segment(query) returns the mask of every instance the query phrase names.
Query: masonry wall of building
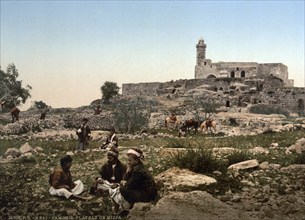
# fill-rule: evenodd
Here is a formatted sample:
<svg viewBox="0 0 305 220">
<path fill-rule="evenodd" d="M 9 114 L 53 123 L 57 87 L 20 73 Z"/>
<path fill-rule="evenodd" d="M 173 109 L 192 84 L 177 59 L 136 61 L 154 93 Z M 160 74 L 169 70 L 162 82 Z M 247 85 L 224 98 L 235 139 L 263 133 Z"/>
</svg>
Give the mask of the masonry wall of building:
<svg viewBox="0 0 305 220">
<path fill-rule="evenodd" d="M 156 91 L 163 87 L 163 83 L 157 82 L 153 82 L 149 83 L 133 83 L 123 84 L 122 87 L 122 95 L 134 95 L 138 96 L 145 95 L 151 96 L 156 95 Z"/>
<path fill-rule="evenodd" d="M 215 78 L 224 77 L 238 78 L 249 77 L 254 77 L 261 78 L 265 77 L 269 75 L 273 75 L 277 77 L 282 79 L 285 87 L 290 87 L 294 86 L 294 81 L 289 79 L 288 78 L 288 67 L 281 63 L 266 63 L 260 64 L 256 62 L 221 62 L 213 63 L 211 59 L 206 59 L 205 52 L 206 44 L 204 44 L 204 40 L 201 38 L 196 46 L 197 50 L 197 60 L 195 68 L 195 79 L 199 79 L 217 77 Z"/>
<path fill-rule="evenodd" d="M 265 96 L 265 100 L 272 100 L 274 101 L 269 101 L 269 104 L 273 104 L 280 105 L 282 109 L 284 109 L 295 113 L 299 113 L 300 115 L 304 115 L 305 109 L 305 88 L 289 88 L 284 87 L 280 88 L 276 88 L 265 90 L 264 91 L 263 96 Z"/>
<path fill-rule="evenodd" d="M 287 66 L 280 63 L 261 64 L 250 62 L 224 62 L 214 63 L 204 62 L 203 65 L 196 65 L 195 70 L 195 79 L 201 79 L 214 77 L 219 78 L 223 77 L 240 78 L 255 77 L 260 78 L 265 77 L 269 75 L 273 75 L 283 80 L 286 87 L 292 87 L 295 81 L 288 79 L 288 75 Z"/>
<path fill-rule="evenodd" d="M 257 76 L 260 77 L 266 76 L 268 75 L 272 75 L 277 77 L 283 79 L 285 86 L 288 82 L 288 71 L 287 66 L 284 65 L 280 63 L 266 63 L 262 64 L 259 64 L 258 67 Z"/>
</svg>

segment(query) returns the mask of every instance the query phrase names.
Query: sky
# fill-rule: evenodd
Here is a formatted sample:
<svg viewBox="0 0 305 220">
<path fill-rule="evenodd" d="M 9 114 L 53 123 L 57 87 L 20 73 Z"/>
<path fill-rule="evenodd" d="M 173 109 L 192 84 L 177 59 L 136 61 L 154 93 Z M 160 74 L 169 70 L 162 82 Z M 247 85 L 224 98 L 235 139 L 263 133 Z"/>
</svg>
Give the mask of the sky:
<svg viewBox="0 0 305 220">
<path fill-rule="evenodd" d="M 31 97 L 22 108 L 27 108 L 35 101 L 43 101 L 54 108 L 63 107 L 77 107 L 86 105 L 102 96 L 100 88 L 107 81 L 116 82 L 120 88 L 124 83 L 161 82 L 182 79 L 193 79 L 196 62 L 196 45 L 202 36 L 207 45 L 206 58 L 216 62 L 222 61 L 227 62 L 283 63 L 288 67 L 289 79 L 295 79 L 295 87 L 304 87 L 305 79 L 304 13 L 305 9 L 304 0 L 274 1 L 230 1 L 70 1 L 14 1 L 0 0 L 0 20 L 0 59 L 1 69 L 5 71 L 9 63 L 15 63 L 24 87 L 28 85 L 32 86 Z"/>
</svg>

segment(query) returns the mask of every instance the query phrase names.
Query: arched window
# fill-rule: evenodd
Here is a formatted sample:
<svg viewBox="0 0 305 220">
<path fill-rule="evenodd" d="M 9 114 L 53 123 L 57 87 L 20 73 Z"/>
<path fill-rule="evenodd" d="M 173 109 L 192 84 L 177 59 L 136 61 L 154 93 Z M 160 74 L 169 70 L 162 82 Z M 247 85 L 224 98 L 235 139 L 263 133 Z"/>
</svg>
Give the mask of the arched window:
<svg viewBox="0 0 305 220">
<path fill-rule="evenodd" d="M 233 70 L 230 75 L 231 78 L 235 78 L 235 72 Z"/>
<path fill-rule="evenodd" d="M 242 71 L 241 74 L 241 78 L 244 78 L 245 76 L 245 71 Z"/>
<path fill-rule="evenodd" d="M 216 78 L 216 76 L 212 74 L 211 74 L 206 77 L 207 79 Z"/>
</svg>

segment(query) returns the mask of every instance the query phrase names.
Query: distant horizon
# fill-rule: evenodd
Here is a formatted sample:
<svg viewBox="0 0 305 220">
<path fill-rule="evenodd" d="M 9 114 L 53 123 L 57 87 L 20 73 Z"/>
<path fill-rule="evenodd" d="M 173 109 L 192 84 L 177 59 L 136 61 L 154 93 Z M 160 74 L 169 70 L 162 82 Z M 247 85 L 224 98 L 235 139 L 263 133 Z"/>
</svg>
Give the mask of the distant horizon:
<svg viewBox="0 0 305 220">
<path fill-rule="evenodd" d="M 116 82 L 120 88 L 123 84 L 144 82 L 163 82 L 182 79 L 194 79 L 194 71 L 196 63 L 196 45 L 201 36 L 207 45 L 206 58 L 216 62 L 229 62 L 281 63 L 287 66 L 289 78 L 294 80 L 295 87 L 305 87 L 305 47 L 304 42 L 305 34 L 304 13 L 305 9 L 304 0 L 289 1 L 176 1 L 25 1 L 0 1 L 0 68 L 5 71 L 8 63 L 14 63 L 19 71 L 19 78 L 23 84 L 32 86 L 31 97 L 22 108 L 28 109 L 34 101 L 42 101 L 55 108 L 68 107 L 72 108 L 89 105 L 91 101 L 102 98 L 100 87 L 107 81 Z"/>
</svg>

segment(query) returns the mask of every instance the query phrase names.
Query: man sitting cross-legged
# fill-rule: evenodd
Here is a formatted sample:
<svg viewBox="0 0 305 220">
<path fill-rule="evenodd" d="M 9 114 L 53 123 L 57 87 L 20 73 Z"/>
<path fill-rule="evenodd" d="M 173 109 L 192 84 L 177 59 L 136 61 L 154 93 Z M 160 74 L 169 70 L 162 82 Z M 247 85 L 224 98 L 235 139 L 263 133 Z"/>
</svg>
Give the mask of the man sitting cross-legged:
<svg viewBox="0 0 305 220">
<path fill-rule="evenodd" d="M 125 174 L 127 169 L 126 165 L 121 162 L 118 157 L 119 156 L 119 152 L 117 148 L 113 146 L 107 151 L 107 162 L 103 164 L 99 172 L 100 173 L 100 177 L 95 179 L 94 184 L 90 189 L 90 193 L 96 195 L 104 195 L 103 191 L 106 191 L 106 195 L 108 192 L 107 188 L 106 190 L 102 187 L 104 183 L 109 185 L 110 186 L 115 187 L 120 183 L 123 178 Z"/>
<path fill-rule="evenodd" d="M 82 181 L 78 180 L 74 182 L 72 181 L 72 177 L 70 172 L 70 168 L 72 164 L 73 159 L 68 155 L 64 156 L 60 160 L 61 167 L 56 168 L 50 175 L 50 177 L 49 182 L 51 186 L 49 190 L 50 194 L 56 196 L 63 196 L 67 198 L 72 198 L 84 200 L 90 199 L 80 196 L 79 196 L 83 191 L 84 187 Z"/>
</svg>

